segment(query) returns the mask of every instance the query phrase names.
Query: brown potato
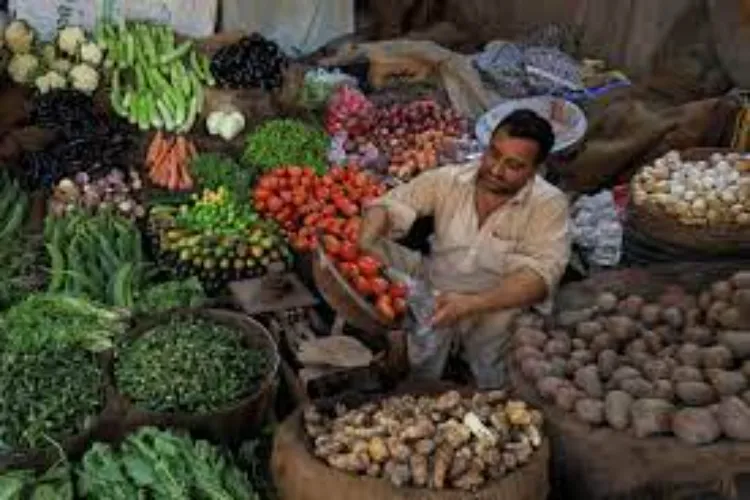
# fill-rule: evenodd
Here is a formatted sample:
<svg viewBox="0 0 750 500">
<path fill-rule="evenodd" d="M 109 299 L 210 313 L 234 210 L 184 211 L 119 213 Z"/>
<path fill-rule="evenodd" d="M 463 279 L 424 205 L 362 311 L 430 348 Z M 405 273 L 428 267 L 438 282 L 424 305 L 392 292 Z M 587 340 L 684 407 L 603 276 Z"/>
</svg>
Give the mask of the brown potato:
<svg viewBox="0 0 750 500">
<path fill-rule="evenodd" d="M 604 379 L 609 379 L 617 368 L 619 364 L 619 357 L 614 350 L 604 350 L 598 354 L 597 364 L 599 375 Z"/>
<path fill-rule="evenodd" d="M 574 378 L 576 385 L 581 389 L 589 396 L 593 398 L 602 398 L 604 394 L 602 383 L 599 377 L 596 365 L 591 364 L 583 367 L 576 371 Z"/>
<path fill-rule="evenodd" d="M 566 374 L 571 377 L 573 377 L 578 370 L 584 366 L 586 366 L 584 364 L 576 360 L 571 359 L 567 361 L 566 372 Z"/>
<path fill-rule="evenodd" d="M 750 391 L 744 391 L 740 396 L 744 403 L 745 402 L 746 404 L 750 404 Z"/>
<path fill-rule="evenodd" d="M 721 429 L 717 420 L 711 410 L 702 408 L 686 408 L 676 412 L 672 420 L 672 432 L 681 440 L 692 445 L 702 445 L 709 444 L 717 440 L 721 434 Z"/>
<path fill-rule="evenodd" d="M 715 301 L 727 302 L 731 300 L 732 294 L 734 290 L 732 284 L 728 281 L 720 281 L 715 283 L 711 287 L 711 292 L 713 297 Z"/>
<path fill-rule="evenodd" d="M 544 360 L 545 356 L 543 352 L 540 351 L 536 348 L 528 345 L 521 345 L 515 349 L 514 354 L 514 358 L 517 363 L 523 363 L 527 359 L 531 359 Z"/>
<path fill-rule="evenodd" d="M 635 435 L 639 438 L 644 438 L 654 435 L 666 433 L 671 430 L 671 421 L 674 410 L 674 406 L 670 403 L 666 401 L 657 399 L 641 399 L 636 401 L 631 405 L 630 412 L 631 419 Z"/>
<path fill-rule="evenodd" d="M 682 311 L 679 307 L 674 306 L 666 308 L 662 311 L 662 318 L 665 322 L 667 324 L 673 328 L 677 329 L 683 326 L 684 322 L 684 316 Z"/>
<path fill-rule="evenodd" d="M 614 293 L 608 292 L 603 293 L 599 294 L 596 300 L 596 305 L 598 310 L 603 313 L 609 313 L 614 311 L 617 307 L 619 301 L 618 297 Z"/>
<path fill-rule="evenodd" d="M 636 353 L 645 353 L 648 351 L 646 343 L 644 339 L 639 338 L 630 342 L 627 346 L 625 350 L 626 355 L 630 357 Z"/>
<path fill-rule="evenodd" d="M 685 326 L 690 327 L 694 327 L 700 325 L 703 319 L 703 313 L 701 309 L 695 307 L 689 309 L 685 311 Z"/>
<path fill-rule="evenodd" d="M 664 343 L 668 344 L 672 344 L 677 343 L 682 341 L 681 336 L 681 331 L 665 324 L 663 325 L 656 326 L 653 330 L 661 339 Z"/>
<path fill-rule="evenodd" d="M 690 406 L 706 406 L 712 404 L 716 399 L 716 394 L 713 388 L 708 384 L 701 382 L 680 382 L 676 384 L 675 391 L 677 396 L 681 401 Z"/>
<path fill-rule="evenodd" d="M 739 289 L 734 292 L 732 300 L 732 305 L 736 307 L 742 311 L 746 311 L 750 310 L 750 287 L 745 289 Z"/>
<path fill-rule="evenodd" d="M 555 377 L 545 377 L 537 381 L 536 386 L 537 390 L 542 397 L 548 400 L 554 400 L 557 393 L 559 389 L 565 385 L 565 381 L 559 378 Z"/>
<path fill-rule="evenodd" d="M 585 350 L 578 351 L 573 351 L 570 355 L 570 359 L 572 359 L 580 362 L 584 365 L 586 365 L 593 362 L 595 358 L 594 359 L 594 355 L 591 351 Z"/>
<path fill-rule="evenodd" d="M 571 343 L 569 339 L 564 340 L 552 340 L 548 342 L 545 347 L 544 351 L 547 356 L 562 356 L 564 357 L 570 354 L 571 350 Z"/>
<path fill-rule="evenodd" d="M 663 346 L 661 338 L 658 334 L 653 331 L 648 330 L 648 331 L 643 332 L 642 337 L 647 347 L 648 351 L 654 354 L 658 354 L 662 350 Z"/>
<path fill-rule="evenodd" d="M 672 376 L 672 380 L 675 382 L 703 382 L 703 376 L 701 372 L 698 368 L 691 366 L 680 366 L 673 371 Z"/>
<path fill-rule="evenodd" d="M 720 427 L 726 436 L 732 439 L 743 441 L 750 441 L 750 407 L 737 397 L 727 397 L 720 403 L 718 411 L 718 419 Z"/>
<path fill-rule="evenodd" d="M 671 358 L 675 356 L 677 352 L 677 346 L 675 345 L 670 345 L 665 347 L 658 353 L 658 357 L 663 358 L 661 359 Z"/>
<path fill-rule="evenodd" d="M 548 362 L 533 358 L 527 358 L 522 362 L 521 369 L 522 374 L 529 380 L 536 380 L 547 375 L 548 375 L 550 367 Z"/>
<path fill-rule="evenodd" d="M 621 382 L 620 388 L 632 396 L 636 399 L 653 397 L 654 393 L 654 386 L 641 377 L 637 378 L 627 379 Z"/>
<path fill-rule="evenodd" d="M 726 331 L 719 333 L 718 337 L 719 343 L 729 349 L 735 358 L 740 359 L 744 359 L 750 357 L 750 331 Z"/>
<path fill-rule="evenodd" d="M 598 321 L 587 321 L 580 323 L 576 326 L 576 334 L 579 338 L 587 341 L 591 340 L 603 331 L 603 325 Z"/>
<path fill-rule="evenodd" d="M 612 316 L 607 321 L 607 330 L 612 333 L 616 340 L 625 342 L 633 338 L 637 332 L 637 324 L 630 318 L 626 316 Z"/>
<path fill-rule="evenodd" d="M 683 365 L 690 366 L 699 367 L 702 359 L 702 351 L 700 347 L 691 343 L 684 343 L 679 349 L 677 353 L 677 358 Z"/>
<path fill-rule="evenodd" d="M 658 399 L 662 399 L 666 401 L 672 402 L 675 398 L 675 394 L 674 387 L 673 383 L 669 380 L 665 379 L 654 381 L 653 385 L 653 389 L 654 397 Z"/>
<path fill-rule="evenodd" d="M 710 291 L 704 291 L 699 295 L 698 302 L 698 307 L 704 311 L 708 311 L 711 306 L 713 302 L 713 297 Z"/>
<path fill-rule="evenodd" d="M 705 346 L 710 345 L 713 341 L 713 334 L 711 329 L 702 325 L 696 325 L 698 326 L 686 327 L 684 334 L 684 339 L 688 342 L 701 346 Z"/>
<path fill-rule="evenodd" d="M 716 370 L 708 370 L 707 373 L 709 379 L 720 396 L 733 396 L 745 391 L 748 387 L 748 380 L 742 372 L 738 371 L 727 371 L 718 369 Z"/>
<path fill-rule="evenodd" d="M 715 368 L 723 369 L 731 367 L 732 361 L 732 353 L 728 348 L 722 345 L 705 348 L 702 351 L 702 363 L 704 367 L 708 369 Z"/>
<path fill-rule="evenodd" d="M 711 305 L 706 314 L 706 322 L 708 326 L 720 326 L 720 320 L 723 312 L 730 307 L 729 302 L 717 301 Z"/>
<path fill-rule="evenodd" d="M 586 350 L 588 346 L 587 342 L 580 338 L 575 338 L 573 339 L 572 340 L 572 348 L 574 351 L 577 350 Z"/>
<path fill-rule="evenodd" d="M 657 304 L 645 304 L 641 310 L 640 315 L 641 320 L 645 325 L 649 326 L 653 326 L 657 324 L 661 319 L 662 307 Z"/>
<path fill-rule="evenodd" d="M 543 349 L 548 338 L 544 332 L 528 327 L 522 327 L 517 329 L 514 338 L 517 345 L 529 346 L 538 350 Z"/>
<path fill-rule="evenodd" d="M 574 327 L 578 324 L 589 320 L 594 316 L 595 310 L 594 308 L 587 308 L 588 309 L 562 311 L 557 315 L 557 324 L 564 328 L 569 328 Z"/>
<path fill-rule="evenodd" d="M 737 329 L 743 327 L 742 316 L 739 308 L 732 306 L 724 310 L 720 313 L 717 319 L 719 324 L 724 328 L 731 329 Z"/>
<path fill-rule="evenodd" d="M 549 367 L 550 365 L 549 374 L 551 376 L 563 378 L 566 374 L 567 366 L 567 360 L 561 357 L 554 357 L 549 360 Z"/>
<path fill-rule="evenodd" d="M 641 310 L 645 303 L 645 301 L 642 297 L 635 295 L 630 295 L 619 303 L 617 308 L 620 313 L 631 318 L 635 319 L 640 317 Z"/>
<path fill-rule="evenodd" d="M 565 411 L 572 411 L 577 400 L 583 397 L 583 393 L 580 391 L 572 387 L 560 387 L 555 396 L 555 402 L 556 406 Z"/>
<path fill-rule="evenodd" d="M 641 377 L 641 373 L 633 367 L 629 366 L 621 366 L 612 374 L 612 380 L 619 385 L 623 381 L 628 379 L 637 378 Z"/>
<path fill-rule="evenodd" d="M 733 287 L 740 289 L 750 289 L 750 271 L 739 271 L 732 276 L 729 281 Z"/>
<path fill-rule="evenodd" d="M 609 349 L 613 349 L 617 347 L 617 342 L 611 334 L 607 333 L 601 333 L 594 338 L 591 344 L 591 351 L 596 354 L 604 350 Z"/>
<path fill-rule="evenodd" d="M 600 400 L 596 399 L 584 398 L 577 401 L 575 405 L 575 411 L 578 418 L 587 423 L 593 425 L 600 425 L 604 420 L 604 403 Z"/>
<path fill-rule="evenodd" d="M 617 430 L 623 430 L 628 427 L 630 418 L 630 407 L 633 402 L 633 398 L 627 393 L 623 391 L 612 391 L 607 394 L 605 401 L 605 414 L 607 422 L 611 427 Z"/>
<path fill-rule="evenodd" d="M 662 360 L 652 359 L 645 362 L 642 368 L 642 370 L 648 380 L 655 381 L 661 379 L 668 379 L 671 375 L 669 365 Z"/>
<path fill-rule="evenodd" d="M 646 352 L 635 352 L 629 355 L 630 364 L 640 370 L 643 370 L 645 364 L 653 359 L 651 355 Z"/>
</svg>

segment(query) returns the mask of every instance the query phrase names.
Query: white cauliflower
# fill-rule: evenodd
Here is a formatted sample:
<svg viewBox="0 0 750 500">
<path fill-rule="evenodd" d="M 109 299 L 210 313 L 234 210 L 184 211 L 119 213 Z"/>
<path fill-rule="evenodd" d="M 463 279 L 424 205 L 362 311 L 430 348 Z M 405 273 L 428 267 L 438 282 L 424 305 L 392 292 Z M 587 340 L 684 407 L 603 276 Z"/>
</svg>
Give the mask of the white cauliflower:
<svg viewBox="0 0 750 500">
<path fill-rule="evenodd" d="M 12 58 L 8 66 L 8 72 L 12 80 L 16 83 L 22 84 L 29 83 L 33 78 L 40 65 L 37 57 L 31 54 L 15 54 Z"/>
<path fill-rule="evenodd" d="M 35 83 L 36 88 L 43 94 L 47 93 L 51 90 L 61 88 L 66 88 L 67 82 L 64 76 L 55 71 L 49 71 L 43 75 L 36 78 Z"/>
<path fill-rule="evenodd" d="M 15 20 L 8 25 L 4 32 L 5 41 L 13 54 L 26 54 L 30 52 L 34 41 L 34 33 L 24 20 Z"/>
<path fill-rule="evenodd" d="M 70 70 L 74 64 L 70 60 L 59 58 L 61 59 L 56 59 L 49 64 L 49 68 L 63 75 L 67 74 Z"/>
<path fill-rule="evenodd" d="M 85 62 L 89 63 L 93 66 L 99 66 L 103 58 L 103 54 L 101 49 L 96 43 L 92 42 L 88 42 L 81 45 L 80 52 L 81 59 Z"/>
<path fill-rule="evenodd" d="M 72 87 L 77 90 L 87 93 L 92 93 L 97 89 L 99 82 L 99 74 L 96 69 L 84 63 L 73 66 L 68 75 L 71 81 Z"/>
<path fill-rule="evenodd" d="M 54 45 L 50 43 L 43 44 L 39 53 L 42 63 L 46 65 L 50 65 L 57 57 L 56 53 L 56 49 Z"/>
<path fill-rule="evenodd" d="M 72 56 L 77 55 L 79 46 L 87 41 L 83 29 L 77 26 L 69 26 L 64 28 L 58 33 L 57 46 L 63 53 Z"/>
</svg>

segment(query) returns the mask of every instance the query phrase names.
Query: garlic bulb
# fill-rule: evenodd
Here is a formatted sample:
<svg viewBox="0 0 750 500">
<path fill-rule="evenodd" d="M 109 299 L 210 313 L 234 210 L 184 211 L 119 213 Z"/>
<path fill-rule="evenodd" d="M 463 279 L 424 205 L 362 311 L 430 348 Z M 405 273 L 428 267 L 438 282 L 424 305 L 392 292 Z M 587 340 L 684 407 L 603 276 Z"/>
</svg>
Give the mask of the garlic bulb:
<svg viewBox="0 0 750 500">
<path fill-rule="evenodd" d="M 678 151 L 671 151 L 661 158 L 654 160 L 653 164 L 644 166 L 632 180 L 632 197 L 634 205 L 650 207 L 674 217 L 683 224 L 697 227 L 702 226 L 732 225 L 750 226 L 750 154 L 731 153 L 727 154 L 715 153 L 707 160 L 691 161 L 684 160 Z"/>
</svg>

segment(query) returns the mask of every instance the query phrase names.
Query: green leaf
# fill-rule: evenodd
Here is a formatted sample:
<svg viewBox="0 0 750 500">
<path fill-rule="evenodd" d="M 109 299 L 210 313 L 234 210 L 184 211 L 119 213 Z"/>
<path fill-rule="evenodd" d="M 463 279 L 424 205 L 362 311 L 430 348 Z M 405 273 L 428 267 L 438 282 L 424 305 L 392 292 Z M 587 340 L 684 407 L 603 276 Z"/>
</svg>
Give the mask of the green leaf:
<svg viewBox="0 0 750 500">
<path fill-rule="evenodd" d="M 132 455 L 126 455 L 122 457 L 122 461 L 128 474 L 133 480 L 138 487 L 144 487 L 152 485 L 155 481 L 156 478 L 153 470 L 147 462 L 139 457 Z"/>
</svg>

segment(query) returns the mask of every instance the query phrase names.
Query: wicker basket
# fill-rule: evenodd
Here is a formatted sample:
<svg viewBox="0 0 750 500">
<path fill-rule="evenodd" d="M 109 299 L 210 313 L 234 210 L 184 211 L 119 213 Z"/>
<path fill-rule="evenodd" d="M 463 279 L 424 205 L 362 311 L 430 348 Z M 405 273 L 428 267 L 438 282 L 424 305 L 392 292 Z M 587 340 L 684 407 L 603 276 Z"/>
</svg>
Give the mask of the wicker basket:
<svg viewBox="0 0 750 500">
<path fill-rule="evenodd" d="M 618 431 L 608 427 L 591 427 L 574 416 L 542 400 L 531 381 L 525 379 L 515 364 L 510 362 L 510 378 L 513 387 L 520 397 L 543 409 L 553 450 L 552 490 L 559 499 L 582 498 L 596 500 L 625 499 L 644 500 L 718 498 L 707 494 L 726 495 L 738 475 L 750 473 L 750 444 L 724 440 L 708 446 L 691 446 L 669 436 L 638 439 L 626 431 Z M 608 291 L 620 294 L 637 293 L 648 300 L 654 300 L 669 288 L 677 286 L 692 294 L 717 280 L 725 280 L 743 266 L 728 262 L 711 264 L 683 263 L 600 273 L 589 279 L 566 286 L 559 293 L 557 306 L 563 309 L 577 309 L 590 305 L 600 293 Z M 743 269 L 750 269 L 746 262 Z"/>
<path fill-rule="evenodd" d="M 728 256 L 738 256 L 745 252 L 750 251 L 750 227 L 740 228 L 733 225 L 719 225 L 707 227 L 696 227 L 683 225 L 670 215 L 660 211 L 655 211 L 651 207 L 637 206 L 631 203 L 628 209 L 628 215 L 629 223 L 641 233 L 647 235 L 655 241 L 715 255 Z M 727 149 L 701 148 L 693 148 L 680 153 L 683 159 L 691 161 L 707 160 L 714 152 L 727 153 L 732 151 Z"/>
</svg>

